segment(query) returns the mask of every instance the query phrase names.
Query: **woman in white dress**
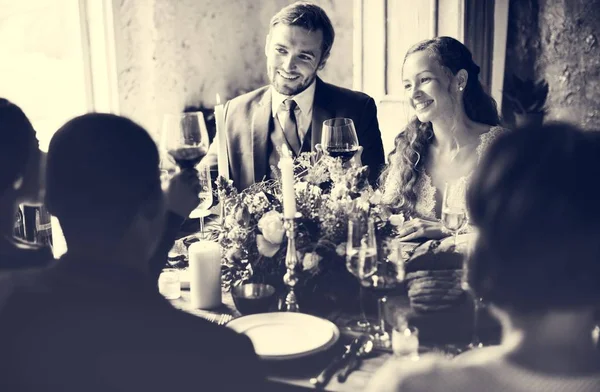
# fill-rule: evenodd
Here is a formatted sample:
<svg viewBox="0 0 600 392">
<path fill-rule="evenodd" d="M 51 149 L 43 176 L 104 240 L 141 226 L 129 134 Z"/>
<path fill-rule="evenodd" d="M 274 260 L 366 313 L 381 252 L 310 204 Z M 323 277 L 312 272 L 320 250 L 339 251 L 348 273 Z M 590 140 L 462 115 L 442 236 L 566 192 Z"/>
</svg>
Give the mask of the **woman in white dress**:
<svg viewBox="0 0 600 392">
<path fill-rule="evenodd" d="M 371 381 L 368 391 L 425 391 L 429 392 L 480 391 L 585 392 L 600 391 L 600 356 L 593 332 L 595 323 L 594 312 L 600 302 L 600 210 L 597 206 L 598 185 L 596 179 L 600 178 L 600 138 L 564 124 L 553 124 L 537 128 L 521 129 L 501 136 L 491 146 L 474 174 L 466 199 L 473 224 L 479 231 L 469 264 L 467 279 L 476 296 L 485 298 L 503 327 L 501 345 L 471 351 L 452 360 L 424 356 L 417 362 L 391 360 L 383 366 Z"/>
<path fill-rule="evenodd" d="M 461 183 L 455 196 L 463 199 L 470 176 L 490 142 L 504 130 L 499 125 L 499 117 L 495 101 L 483 89 L 478 79 L 480 68 L 473 60 L 469 49 L 452 37 L 439 37 L 420 42 L 410 48 L 405 57 L 403 68 L 403 82 L 409 103 L 417 115 L 395 139 L 395 148 L 389 156 L 389 161 L 380 179 L 382 202 L 412 219 L 404 224 L 400 234 L 402 240 L 409 241 L 417 239 L 440 239 L 448 236 L 439 220 L 444 187 L 446 183 Z"/>
</svg>

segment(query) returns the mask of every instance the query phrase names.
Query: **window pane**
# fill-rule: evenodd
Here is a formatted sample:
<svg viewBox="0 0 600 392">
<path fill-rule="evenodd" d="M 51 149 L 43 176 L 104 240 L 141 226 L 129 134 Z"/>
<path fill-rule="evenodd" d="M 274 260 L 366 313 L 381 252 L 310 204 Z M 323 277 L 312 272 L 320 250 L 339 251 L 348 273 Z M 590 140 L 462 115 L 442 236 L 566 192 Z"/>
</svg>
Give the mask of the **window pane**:
<svg viewBox="0 0 600 392">
<path fill-rule="evenodd" d="M 54 131 L 67 120 L 75 116 L 86 112 L 86 95 L 78 0 L 30 0 L 26 1 L 0 0 L 0 69 L 0 95 L 14 102 L 23 109 L 37 130 L 40 146 L 44 151 Z"/>
</svg>

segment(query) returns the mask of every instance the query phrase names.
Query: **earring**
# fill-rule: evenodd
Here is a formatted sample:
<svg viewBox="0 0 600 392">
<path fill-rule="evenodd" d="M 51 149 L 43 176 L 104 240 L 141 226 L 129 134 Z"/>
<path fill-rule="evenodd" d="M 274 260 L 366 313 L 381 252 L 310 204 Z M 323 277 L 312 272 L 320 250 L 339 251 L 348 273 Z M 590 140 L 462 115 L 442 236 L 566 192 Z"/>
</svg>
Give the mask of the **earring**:
<svg viewBox="0 0 600 392">
<path fill-rule="evenodd" d="M 464 88 L 461 86 L 461 88 L 460 86 L 458 90 L 460 91 L 463 91 Z"/>
</svg>

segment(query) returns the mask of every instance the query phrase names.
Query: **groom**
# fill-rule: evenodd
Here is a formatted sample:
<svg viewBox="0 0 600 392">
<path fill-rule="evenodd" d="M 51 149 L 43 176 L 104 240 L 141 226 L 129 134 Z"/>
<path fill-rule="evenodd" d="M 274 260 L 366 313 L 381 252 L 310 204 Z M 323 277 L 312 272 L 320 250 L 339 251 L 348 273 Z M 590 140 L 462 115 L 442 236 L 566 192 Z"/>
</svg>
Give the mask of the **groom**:
<svg viewBox="0 0 600 392">
<path fill-rule="evenodd" d="M 362 148 L 362 162 L 370 168 L 369 179 L 373 185 L 384 162 L 384 155 L 374 99 L 367 95 L 325 83 L 317 76 L 317 72 L 323 69 L 329 56 L 335 34 L 332 24 L 325 12 L 318 6 L 305 2 L 297 2 L 280 10 L 271 20 L 269 33 L 266 39 L 265 52 L 267 59 L 267 71 L 271 84 L 230 100 L 225 106 L 225 124 L 230 178 L 240 191 L 257 182 L 275 177 L 282 144 L 286 144 L 295 155 L 307 151 L 315 151 L 315 145 L 321 142 L 321 132 L 323 121 L 337 117 L 351 118 L 355 125 L 359 143 Z M 203 163 L 214 169 L 217 165 L 217 144 L 213 143 Z"/>
</svg>

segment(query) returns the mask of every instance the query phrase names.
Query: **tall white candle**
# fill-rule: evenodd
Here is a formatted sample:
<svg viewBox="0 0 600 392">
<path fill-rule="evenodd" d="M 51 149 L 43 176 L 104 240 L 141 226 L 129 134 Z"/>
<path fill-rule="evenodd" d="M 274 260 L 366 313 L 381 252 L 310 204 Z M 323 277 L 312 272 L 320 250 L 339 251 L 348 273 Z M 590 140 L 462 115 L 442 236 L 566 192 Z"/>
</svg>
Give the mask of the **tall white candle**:
<svg viewBox="0 0 600 392">
<path fill-rule="evenodd" d="M 293 160 L 291 157 L 291 153 L 284 144 L 282 147 L 282 154 L 279 165 L 281 171 L 282 193 L 283 198 L 284 218 L 290 219 L 295 217 L 296 213 L 296 204 L 294 186 Z"/>
<path fill-rule="evenodd" d="M 220 97 L 217 93 L 216 100 L 216 105 L 214 110 L 216 127 L 217 132 L 218 154 L 218 169 L 219 175 L 229 180 L 229 174 L 228 157 L 226 141 L 226 132 L 224 118 L 224 108 L 220 101 Z"/>
<path fill-rule="evenodd" d="M 189 258 L 190 290 L 192 307 L 196 309 L 211 309 L 220 306 L 222 302 L 221 291 L 221 250 L 218 243 L 210 241 L 199 241 L 191 245 L 188 250 Z"/>
</svg>

